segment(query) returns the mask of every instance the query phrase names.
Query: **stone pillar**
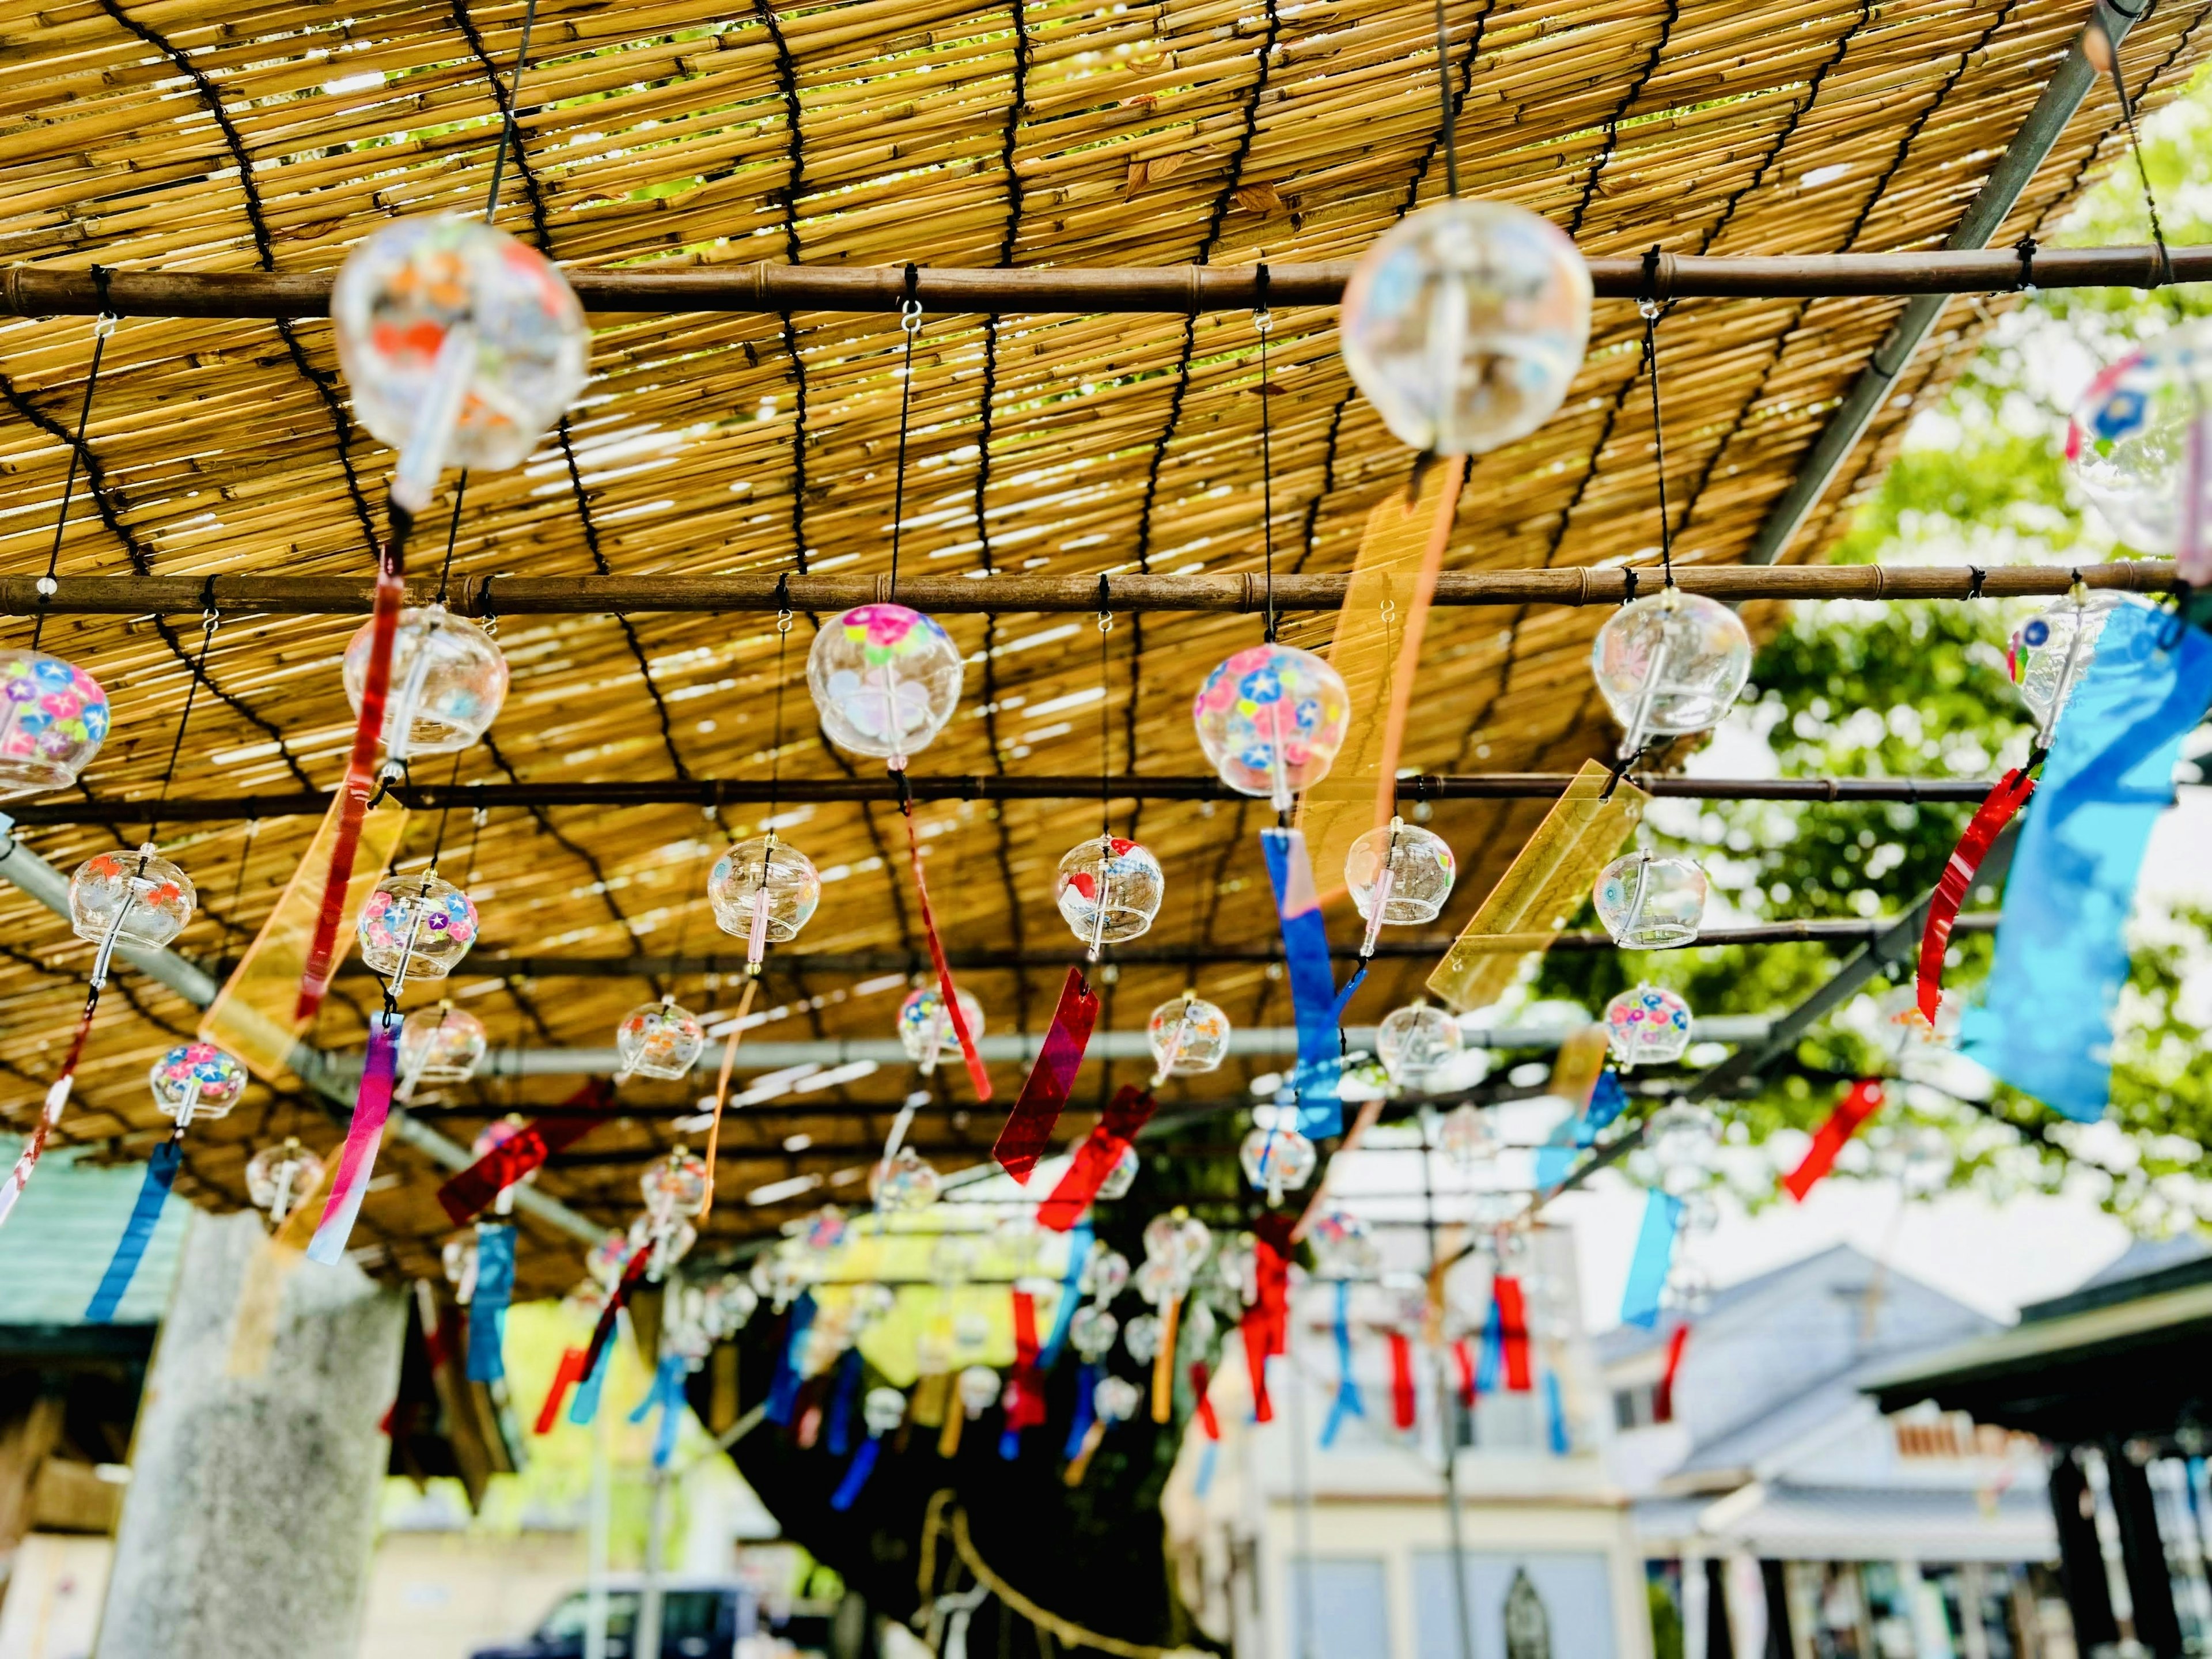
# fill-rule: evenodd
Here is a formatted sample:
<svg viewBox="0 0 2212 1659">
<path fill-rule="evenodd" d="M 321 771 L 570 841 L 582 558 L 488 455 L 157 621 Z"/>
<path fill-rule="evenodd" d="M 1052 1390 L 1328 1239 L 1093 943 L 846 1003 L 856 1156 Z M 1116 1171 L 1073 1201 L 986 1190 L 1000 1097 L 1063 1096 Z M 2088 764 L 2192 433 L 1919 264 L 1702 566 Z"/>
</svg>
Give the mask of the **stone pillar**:
<svg viewBox="0 0 2212 1659">
<path fill-rule="evenodd" d="M 405 1318 L 402 1291 L 377 1284 L 349 1264 L 328 1268 L 274 1250 L 255 1214 L 192 1217 L 171 1304 L 160 1334 L 134 1437 L 132 1468 L 95 1654 L 101 1659 L 353 1659 L 358 1650 L 379 1492 L 390 1454 L 384 1423 L 397 1389 Z"/>
</svg>

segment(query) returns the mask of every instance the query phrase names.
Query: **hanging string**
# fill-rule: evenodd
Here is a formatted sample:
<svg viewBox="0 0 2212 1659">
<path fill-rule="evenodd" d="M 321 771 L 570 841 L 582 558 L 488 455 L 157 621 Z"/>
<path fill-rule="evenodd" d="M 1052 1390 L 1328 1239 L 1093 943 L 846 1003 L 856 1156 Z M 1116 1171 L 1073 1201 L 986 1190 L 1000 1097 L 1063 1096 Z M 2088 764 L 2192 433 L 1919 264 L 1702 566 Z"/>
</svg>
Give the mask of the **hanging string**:
<svg viewBox="0 0 2212 1659">
<path fill-rule="evenodd" d="M 2177 321 L 2186 320 L 2186 312 L 2174 287 L 2172 262 L 2148 172 L 2133 101 L 2129 94 L 2116 47 L 2100 19 L 2093 19 L 2083 32 L 2081 42 L 2084 56 L 2111 80 L 2129 137 L 2157 258 L 2157 268 L 2151 285 L 2161 290 Z"/>
<path fill-rule="evenodd" d="M 492 224 L 501 198 L 506 161 L 515 142 L 520 90 L 528 56 L 538 0 L 527 0 L 515 64 L 503 104 L 501 137 L 495 161 L 484 216 L 486 224 Z"/>
<path fill-rule="evenodd" d="M 435 602 L 441 608 L 447 604 L 450 577 L 469 474 L 465 467 L 459 474 L 449 523 L 448 534 L 441 569 Z"/>
<path fill-rule="evenodd" d="M 257 838 L 259 827 L 259 819 L 249 818 L 245 824 L 240 851 L 230 887 L 234 913 L 241 906 L 245 876 L 250 855 Z M 234 914 L 232 925 L 238 926 L 241 931 L 249 931 Z"/>
<path fill-rule="evenodd" d="M 1638 303 L 1644 323 L 1644 367 L 1650 386 L 1659 514 L 1661 552 L 1665 587 L 1672 590 L 1675 586 L 1671 563 L 1671 521 L 1667 496 L 1667 473 L 1664 451 L 1659 368 L 1656 345 L 1656 326 L 1662 307 L 1649 291 Z M 1656 246 L 1645 254 L 1646 290 L 1654 286 L 1659 251 Z"/>
<path fill-rule="evenodd" d="M 463 755 L 457 751 L 444 795 L 444 800 L 428 860 L 427 873 L 434 874 L 445 841 Z"/>
<path fill-rule="evenodd" d="M 1101 839 L 1111 838 L 1110 808 L 1110 726 L 1109 712 L 1110 677 L 1110 635 L 1114 627 L 1109 576 L 1102 573 L 1099 578 L 1097 627 L 1099 634 L 1101 672 L 1099 729 L 1100 744 Z"/>
<path fill-rule="evenodd" d="M 777 608 L 775 624 L 778 638 L 774 703 L 774 727 L 768 817 L 771 831 L 779 811 L 780 798 L 781 755 L 784 733 L 784 702 L 787 647 L 794 616 L 789 603 L 787 574 L 779 574 L 775 595 Z"/>
<path fill-rule="evenodd" d="M 915 342 L 921 325 L 922 308 L 916 296 L 919 266 L 909 261 L 905 267 L 905 296 L 901 304 L 900 328 L 905 336 L 899 418 L 890 568 L 890 595 L 896 599 L 901 544 L 913 375 L 913 358 Z"/>
<path fill-rule="evenodd" d="M 212 642 L 219 625 L 219 612 L 210 601 L 202 613 L 203 639 L 196 661 L 191 665 L 186 695 L 168 758 L 160 782 L 154 814 L 149 817 L 146 840 L 150 845 L 158 840 L 159 812 L 166 806 L 198 687 L 205 677 L 206 665 Z M 205 588 L 211 599 L 213 577 L 209 578 Z"/>
<path fill-rule="evenodd" d="M 1259 338 L 1259 356 L 1263 507 L 1263 554 L 1265 563 L 1265 642 L 1275 644 L 1279 629 L 1275 605 L 1272 501 L 1271 386 L 1267 365 L 1267 339 L 1273 322 L 1268 307 L 1269 268 L 1263 261 L 1255 267 L 1256 302 L 1252 322 Z"/>
<path fill-rule="evenodd" d="M 1453 93 L 1451 89 L 1448 28 L 1444 0 L 1435 0 L 1434 20 L 1442 139 L 1445 161 L 1447 196 L 1456 200 L 1460 193 Z"/>
<path fill-rule="evenodd" d="M 58 591 L 58 568 L 71 502 L 84 448 L 88 417 L 107 338 L 113 331 L 118 319 L 107 310 L 107 270 L 96 264 L 91 268 L 100 295 L 102 309 L 95 319 L 94 349 L 82 397 L 46 570 L 36 585 L 39 604 L 35 613 L 31 649 L 40 648 L 48 603 Z"/>
</svg>

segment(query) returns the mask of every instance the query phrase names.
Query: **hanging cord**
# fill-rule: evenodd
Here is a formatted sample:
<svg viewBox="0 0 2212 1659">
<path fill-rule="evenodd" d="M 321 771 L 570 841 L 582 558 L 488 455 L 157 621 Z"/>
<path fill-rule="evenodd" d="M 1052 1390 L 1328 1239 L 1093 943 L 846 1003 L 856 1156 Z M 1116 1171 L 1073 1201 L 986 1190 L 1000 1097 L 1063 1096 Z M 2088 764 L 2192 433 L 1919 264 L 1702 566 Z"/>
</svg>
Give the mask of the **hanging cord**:
<svg viewBox="0 0 2212 1659">
<path fill-rule="evenodd" d="M 905 265 L 904 297 L 902 301 L 899 326 L 905 336 L 898 432 L 890 592 L 896 600 L 902 533 L 913 375 L 913 358 L 915 342 L 921 325 L 922 308 L 916 296 L 919 267 L 911 261 Z"/>
<path fill-rule="evenodd" d="M 91 269 L 100 294 L 101 309 L 94 323 L 94 346 L 85 386 L 46 570 L 36 585 L 38 601 L 30 648 L 39 650 L 47 612 L 46 605 L 58 591 L 58 568 L 74 490 L 84 449 L 88 418 L 106 342 L 117 325 L 117 318 L 107 310 L 107 270 L 95 264 Z"/>
<path fill-rule="evenodd" d="M 1666 589 L 1676 586 L 1671 564 L 1671 521 L 1668 501 L 1659 368 L 1656 343 L 1656 325 L 1662 310 L 1655 293 L 1660 250 L 1655 245 L 1644 258 L 1645 294 L 1638 301 L 1638 312 L 1644 321 L 1644 366 L 1650 384 L 1663 578 Z"/>
<path fill-rule="evenodd" d="M 168 759 L 161 780 L 154 813 L 149 818 L 146 839 L 149 844 L 156 842 L 160 812 L 166 805 L 180 756 L 181 749 L 199 684 L 204 679 L 208 656 L 219 624 L 219 613 L 212 603 L 213 576 L 208 577 L 203 589 L 207 600 L 202 615 L 203 640 L 188 682 L 187 691 Z"/>
<path fill-rule="evenodd" d="M 1453 95 L 1449 52 L 1449 34 L 1444 0 L 1435 0 L 1434 13 L 1437 81 L 1448 197 L 1455 200 L 1461 196 Z"/>
<path fill-rule="evenodd" d="M 503 102 L 500 143 L 497 149 L 484 214 L 485 223 L 492 223 L 499 205 L 507 158 L 516 140 L 520 88 L 528 57 L 538 0 L 527 0 L 514 68 Z"/>
<path fill-rule="evenodd" d="M 2100 19 L 2093 18 L 2081 36 L 2082 52 L 2094 66 L 2109 76 L 2127 130 L 2158 263 L 2150 286 L 2161 291 L 2177 322 L 2187 320 L 2185 309 L 2172 286 L 2174 279 L 2172 262 L 2149 174 L 2134 106 L 2127 89 L 2117 49 Z"/>
<path fill-rule="evenodd" d="M 454 556 L 465 495 L 469 479 L 468 471 L 465 467 L 459 474 L 449 524 L 448 535 L 440 573 L 435 604 L 442 608 L 447 603 L 451 572 Z"/>
<path fill-rule="evenodd" d="M 445 801 L 441 809 L 426 871 L 427 874 L 434 874 L 445 842 L 462 759 L 462 753 L 457 750 L 445 793 Z"/>
<path fill-rule="evenodd" d="M 1099 578 L 1097 626 L 1100 640 L 1101 690 L 1099 721 L 1101 805 L 1101 838 L 1111 838 L 1110 806 L 1110 726 L 1109 712 L 1110 677 L 1110 637 L 1115 623 L 1110 607 L 1109 576 L 1102 573 Z"/>
<path fill-rule="evenodd" d="M 1277 641 L 1278 624 L 1275 605 L 1272 500 L 1271 387 L 1267 363 L 1267 340 L 1273 324 L 1268 307 L 1269 270 L 1264 261 L 1255 267 L 1256 303 L 1252 323 L 1259 339 L 1259 355 L 1263 507 L 1263 549 L 1265 565 L 1265 641 L 1271 645 Z"/>
<path fill-rule="evenodd" d="M 775 624 L 778 638 L 774 705 L 774 727 L 768 817 L 771 823 L 779 815 L 781 756 L 784 731 L 784 702 L 787 643 L 794 621 L 788 594 L 788 574 L 779 574 L 775 597 L 777 608 Z"/>
</svg>

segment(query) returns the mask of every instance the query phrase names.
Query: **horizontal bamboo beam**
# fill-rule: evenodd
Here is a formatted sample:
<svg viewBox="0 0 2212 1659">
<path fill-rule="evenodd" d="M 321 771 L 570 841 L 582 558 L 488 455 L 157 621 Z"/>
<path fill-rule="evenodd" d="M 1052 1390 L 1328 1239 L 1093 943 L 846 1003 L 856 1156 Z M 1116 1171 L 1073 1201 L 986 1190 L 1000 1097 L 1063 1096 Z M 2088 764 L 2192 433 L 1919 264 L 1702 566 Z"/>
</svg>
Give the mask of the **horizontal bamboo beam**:
<svg viewBox="0 0 2212 1659">
<path fill-rule="evenodd" d="M 552 577 L 472 576 L 453 580 L 446 596 L 450 611 L 466 616 L 774 613 L 782 606 L 817 615 L 892 599 L 932 614 L 1097 613 L 1102 600 L 1097 575 L 956 577 L 831 576 L 755 574 Z M 1680 588 L 1731 603 L 1760 600 L 1943 600 L 2057 597 L 2074 585 L 2144 593 L 2170 592 L 2175 581 L 2171 561 L 2121 561 L 2079 568 L 1841 565 L 1681 565 L 1675 570 Z M 0 616 L 197 614 L 210 604 L 223 615 L 367 615 L 372 608 L 374 576 L 63 577 L 43 603 L 34 575 L 0 576 Z M 1618 567 L 1447 571 L 1439 576 L 1433 602 L 1442 606 L 1613 605 L 1658 591 L 1656 570 Z M 1255 574 L 1114 576 L 1106 582 L 1105 600 L 1113 611 L 1260 614 L 1267 608 L 1267 580 Z M 1276 611 L 1329 611 L 1344 605 L 1350 577 L 1340 574 L 1279 574 L 1272 584 Z M 436 599 L 437 583 L 427 580 L 410 585 L 410 602 L 425 605 Z"/>
<path fill-rule="evenodd" d="M 1336 306 L 1353 265 L 1338 263 L 1224 266 L 944 268 L 903 266 L 813 267 L 761 263 L 677 270 L 569 268 L 566 273 L 585 309 L 594 313 L 896 313 L 909 297 L 939 314 L 1173 313 L 1254 310 L 1261 306 Z M 1588 261 L 1595 294 L 1605 299 L 1800 298 L 1999 293 L 2023 288 L 2156 287 L 2162 282 L 2157 252 L 2150 246 L 2037 250 L 2029 264 L 2011 249 L 1729 258 L 1662 253 L 1649 271 L 1642 257 L 1597 257 Z M 326 316 L 334 272 L 107 271 L 17 264 L 0 270 L 0 313 L 27 316 L 76 315 L 280 319 Z M 2172 249 L 2171 282 L 2212 280 L 2212 246 Z"/>
<path fill-rule="evenodd" d="M 401 803 L 416 811 L 824 804 L 896 801 L 900 785 L 889 774 L 878 778 L 716 779 L 396 786 L 392 793 Z M 909 775 L 906 787 L 916 801 L 1098 799 L 1234 802 L 1243 799 L 1217 777 L 1205 775 L 1117 775 L 1106 782 L 1088 775 Z M 1631 774 L 1631 781 L 1654 796 L 1701 799 L 1930 804 L 1978 803 L 1988 793 L 1992 780 L 1851 778 L 1727 779 Z M 144 823 L 156 815 L 162 824 L 236 822 L 323 815 L 331 800 L 325 792 L 282 794 L 68 801 L 35 799 L 9 803 L 0 815 L 23 825 Z M 1549 799 L 1562 795 L 1575 775 L 1565 772 L 1407 776 L 1397 781 L 1397 798 L 1409 803 L 1455 799 Z"/>
</svg>

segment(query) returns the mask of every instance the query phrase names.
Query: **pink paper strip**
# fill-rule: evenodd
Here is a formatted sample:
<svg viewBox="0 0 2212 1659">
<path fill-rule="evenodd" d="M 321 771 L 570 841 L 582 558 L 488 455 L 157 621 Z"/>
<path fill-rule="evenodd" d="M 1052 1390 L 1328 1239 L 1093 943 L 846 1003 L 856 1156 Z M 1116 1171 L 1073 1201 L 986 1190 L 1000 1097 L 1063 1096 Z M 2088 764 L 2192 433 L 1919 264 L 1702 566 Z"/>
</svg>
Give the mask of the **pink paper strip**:
<svg viewBox="0 0 2212 1659">
<path fill-rule="evenodd" d="M 994 1147 L 994 1157 L 1018 1182 L 1025 1183 L 1042 1155 L 1066 1100 L 1081 1063 L 1098 1011 L 1098 1000 L 1078 968 L 1070 968 L 1049 1029 L 1013 1109 Z"/>
<path fill-rule="evenodd" d="M 372 1175 L 377 1148 L 390 1111 L 395 1080 L 398 1016 L 393 1012 L 380 1012 L 372 1019 L 362 1078 L 339 1165 L 319 1223 L 305 1254 L 311 1261 L 335 1266 L 342 1258 Z"/>
</svg>

